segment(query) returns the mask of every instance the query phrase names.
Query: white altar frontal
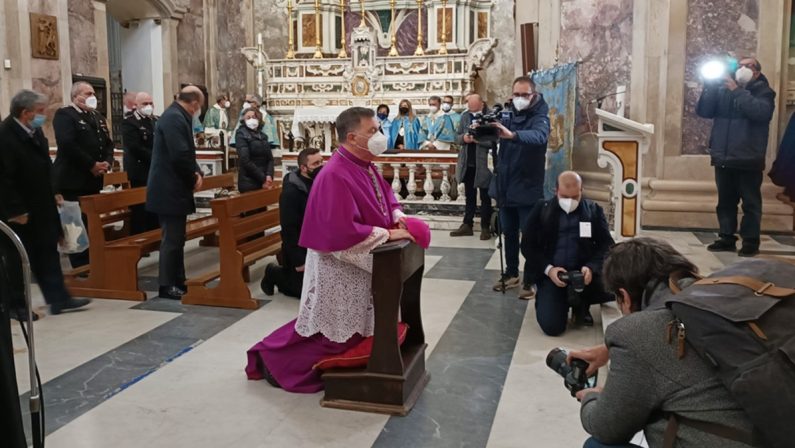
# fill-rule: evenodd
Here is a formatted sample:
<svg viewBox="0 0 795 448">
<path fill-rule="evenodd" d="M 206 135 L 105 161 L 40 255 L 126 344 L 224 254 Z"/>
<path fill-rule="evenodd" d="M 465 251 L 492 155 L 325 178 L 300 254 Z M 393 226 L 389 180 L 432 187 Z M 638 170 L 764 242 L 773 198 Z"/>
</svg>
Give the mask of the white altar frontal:
<svg viewBox="0 0 795 448">
<path fill-rule="evenodd" d="M 466 2 L 439 0 L 394 1 L 384 0 L 363 1 L 325 0 L 295 2 L 288 0 L 289 48 L 282 59 L 268 58 L 258 35 L 257 46 L 240 49 L 257 71 L 257 89 L 266 101 L 269 112 L 276 118 L 283 143 L 293 139 L 294 150 L 310 145 L 330 150 L 337 146 L 333 124 L 338 114 L 347 107 L 358 106 L 374 108 L 385 103 L 394 112 L 402 99 L 412 101 L 415 112 L 424 113 L 427 109 L 427 101 L 430 96 L 452 95 L 456 109 L 462 109 L 464 95 L 473 91 L 478 72 L 491 62 L 497 41 L 490 37 L 489 18 L 493 4 L 490 0 L 473 0 Z M 350 21 L 356 22 L 354 27 L 345 26 Z M 406 49 L 408 39 L 414 47 Z"/>
</svg>

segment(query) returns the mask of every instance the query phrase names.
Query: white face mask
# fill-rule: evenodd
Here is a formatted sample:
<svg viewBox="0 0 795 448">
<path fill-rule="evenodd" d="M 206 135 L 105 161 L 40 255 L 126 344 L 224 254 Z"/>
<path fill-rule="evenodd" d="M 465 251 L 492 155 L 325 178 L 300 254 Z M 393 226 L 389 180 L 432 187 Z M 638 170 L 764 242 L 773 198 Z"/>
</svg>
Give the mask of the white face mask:
<svg viewBox="0 0 795 448">
<path fill-rule="evenodd" d="M 529 107 L 531 100 L 528 98 L 520 97 L 517 97 L 513 98 L 513 104 L 514 108 L 518 111 L 521 111 Z"/>
<path fill-rule="evenodd" d="M 452 110 L 452 105 L 448 103 L 443 103 L 442 105 L 442 109 L 444 112 L 448 112 Z"/>
<path fill-rule="evenodd" d="M 437 106 L 430 106 L 429 109 L 431 114 L 433 114 L 437 113 L 439 109 L 438 108 Z"/>
<path fill-rule="evenodd" d="M 231 102 L 229 101 L 225 101 L 223 105 L 223 107 L 227 109 L 231 107 Z"/>
<path fill-rule="evenodd" d="M 566 214 L 570 214 L 578 208 L 579 202 L 577 199 L 567 198 L 560 198 L 558 199 L 560 207 Z"/>
<path fill-rule="evenodd" d="M 138 110 L 143 116 L 148 117 L 152 115 L 153 113 L 153 106 L 151 105 L 147 105 Z"/>
<path fill-rule="evenodd" d="M 96 96 L 91 95 L 93 96 L 90 96 L 85 99 L 85 106 L 91 110 L 95 110 L 96 109 L 98 105 L 98 101 L 96 97 Z"/>
<path fill-rule="evenodd" d="M 243 110 L 246 110 L 250 108 L 251 106 L 252 105 L 248 102 L 244 102 L 242 106 Z"/>
<path fill-rule="evenodd" d="M 378 156 L 386 152 L 388 144 L 388 140 L 386 136 L 380 132 L 376 132 L 368 141 L 368 149 L 373 156 Z"/>
<path fill-rule="evenodd" d="M 742 66 L 735 72 L 735 76 L 737 83 L 741 85 L 745 85 L 752 80 L 753 76 L 753 71 L 747 67 Z"/>
<path fill-rule="evenodd" d="M 259 124 L 259 120 L 256 118 L 252 118 L 245 120 L 245 123 L 248 128 L 252 130 L 256 130 L 258 128 Z"/>
</svg>

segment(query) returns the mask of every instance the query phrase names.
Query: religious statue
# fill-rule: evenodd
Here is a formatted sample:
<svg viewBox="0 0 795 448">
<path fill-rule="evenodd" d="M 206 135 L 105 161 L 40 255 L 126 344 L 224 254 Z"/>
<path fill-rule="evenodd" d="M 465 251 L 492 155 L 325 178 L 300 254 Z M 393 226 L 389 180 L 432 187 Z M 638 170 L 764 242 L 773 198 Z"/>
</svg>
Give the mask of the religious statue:
<svg viewBox="0 0 795 448">
<path fill-rule="evenodd" d="M 36 58 L 51 59 L 57 60 L 59 57 L 59 48 L 57 28 L 57 17 L 30 13 L 31 35 L 31 41 L 32 57 Z"/>
</svg>

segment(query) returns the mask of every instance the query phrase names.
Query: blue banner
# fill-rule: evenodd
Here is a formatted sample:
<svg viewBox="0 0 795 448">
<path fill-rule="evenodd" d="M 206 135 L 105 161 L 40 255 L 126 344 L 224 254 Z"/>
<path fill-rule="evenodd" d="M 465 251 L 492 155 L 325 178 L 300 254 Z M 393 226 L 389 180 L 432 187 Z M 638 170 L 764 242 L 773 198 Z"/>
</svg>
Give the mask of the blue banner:
<svg viewBox="0 0 795 448">
<path fill-rule="evenodd" d="M 544 186 L 545 199 L 548 199 L 555 195 L 555 188 L 557 177 L 563 172 L 572 168 L 572 153 L 574 142 L 574 130 L 576 113 L 577 87 L 577 77 L 576 62 L 557 66 L 550 69 L 533 72 L 531 76 L 536 84 L 536 90 L 543 95 L 549 107 L 550 131 L 547 153 L 546 172 Z"/>
</svg>

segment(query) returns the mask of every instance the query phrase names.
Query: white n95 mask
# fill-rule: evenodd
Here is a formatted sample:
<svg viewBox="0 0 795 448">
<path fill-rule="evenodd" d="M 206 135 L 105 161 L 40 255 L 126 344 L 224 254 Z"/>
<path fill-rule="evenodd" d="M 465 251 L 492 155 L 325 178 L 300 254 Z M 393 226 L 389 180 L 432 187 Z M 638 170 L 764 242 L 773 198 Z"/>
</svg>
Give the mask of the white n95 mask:
<svg viewBox="0 0 795 448">
<path fill-rule="evenodd" d="M 93 110 L 97 109 L 98 105 L 98 101 L 96 97 L 97 96 L 91 96 L 87 97 L 85 101 L 85 105 L 90 109 Z"/>
<path fill-rule="evenodd" d="M 380 132 L 376 132 L 368 141 L 368 149 L 373 156 L 378 156 L 386 152 L 388 144 L 388 140 L 386 136 Z"/>
<path fill-rule="evenodd" d="M 566 214 L 570 214 L 578 208 L 579 202 L 577 199 L 567 198 L 559 198 L 559 203 L 560 207 Z"/>
<path fill-rule="evenodd" d="M 738 84 L 745 86 L 749 82 L 750 82 L 753 77 L 753 71 L 747 67 L 743 66 L 738 69 L 735 73 L 735 77 Z"/>
</svg>

